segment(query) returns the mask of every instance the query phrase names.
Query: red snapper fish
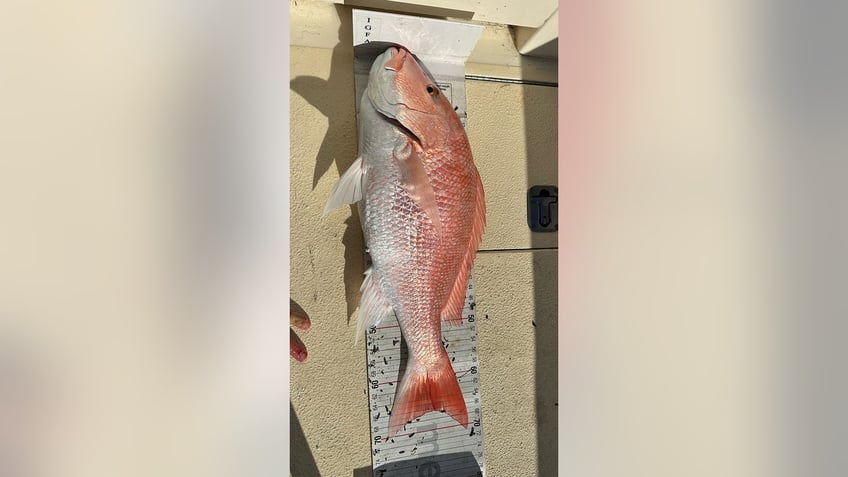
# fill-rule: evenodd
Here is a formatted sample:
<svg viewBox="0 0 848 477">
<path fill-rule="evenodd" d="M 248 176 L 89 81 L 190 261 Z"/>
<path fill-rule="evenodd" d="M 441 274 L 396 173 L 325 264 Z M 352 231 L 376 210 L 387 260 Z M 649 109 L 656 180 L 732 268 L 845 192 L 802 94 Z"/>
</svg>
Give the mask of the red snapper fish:
<svg viewBox="0 0 848 477">
<path fill-rule="evenodd" d="M 407 366 L 397 391 L 390 420 L 389 438 L 393 436 L 407 423 L 431 411 L 444 411 L 464 427 L 468 427 L 468 413 L 458 381 L 441 340 L 441 320 L 460 325 L 470 272 L 485 225 L 485 201 L 481 179 L 473 161 L 466 133 L 455 110 L 434 81 L 410 52 L 401 47 L 391 47 L 379 56 L 372 65 L 359 113 L 359 157 L 343 175 L 329 199 L 325 212 L 344 204 L 358 202 L 365 239 L 373 265 L 365 272 L 357 326 L 357 337 L 385 318 L 395 315 L 409 349 Z"/>
</svg>

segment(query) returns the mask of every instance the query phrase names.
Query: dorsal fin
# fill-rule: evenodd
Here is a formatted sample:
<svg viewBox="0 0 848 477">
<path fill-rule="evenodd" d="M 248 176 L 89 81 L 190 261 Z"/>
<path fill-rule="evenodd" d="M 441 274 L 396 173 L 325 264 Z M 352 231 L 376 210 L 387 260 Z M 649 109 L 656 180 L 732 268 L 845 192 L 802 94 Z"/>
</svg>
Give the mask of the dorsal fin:
<svg viewBox="0 0 848 477">
<path fill-rule="evenodd" d="M 473 223 L 470 238 L 460 270 L 441 315 L 443 320 L 452 325 L 461 325 L 463 307 L 465 302 L 467 287 L 472 267 L 486 225 L 486 210 L 484 190 L 479 174 L 475 170 L 476 191 Z"/>
</svg>

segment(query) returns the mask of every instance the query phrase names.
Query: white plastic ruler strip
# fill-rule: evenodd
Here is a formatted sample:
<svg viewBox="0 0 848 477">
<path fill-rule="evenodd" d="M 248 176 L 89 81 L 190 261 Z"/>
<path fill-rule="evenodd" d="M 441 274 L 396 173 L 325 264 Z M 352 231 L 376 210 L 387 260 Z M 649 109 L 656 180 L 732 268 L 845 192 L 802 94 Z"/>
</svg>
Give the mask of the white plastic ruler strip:
<svg viewBox="0 0 848 477">
<path fill-rule="evenodd" d="M 403 427 L 394 438 L 387 440 L 390 416 L 400 375 L 400 368 L 406 363 L 407 351 L 396 319 L 393 318 L 367 330 L 367 361 L 372 441 L 372 460 L 375 477 L 425 476 L 430 477 L 483 477 L 485 473 L 483 450 L 482 412 L 480 394 L 476 319 L 473 282 L 473 276 L 469 281 L 465 306 L 460 327 L 443 324 L 442 340 L 462 390 L 469 416 L 469 428 L 464 428 L 444 412 L 430 412 Z"/>
</svg>

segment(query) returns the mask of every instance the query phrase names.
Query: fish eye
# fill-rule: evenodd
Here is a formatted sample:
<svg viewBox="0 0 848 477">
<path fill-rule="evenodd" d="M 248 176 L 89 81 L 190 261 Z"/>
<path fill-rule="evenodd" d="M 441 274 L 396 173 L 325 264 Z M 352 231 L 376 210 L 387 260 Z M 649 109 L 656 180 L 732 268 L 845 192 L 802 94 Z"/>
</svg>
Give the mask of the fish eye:
<svg viewBox="0 0 848 477">
<path fill-rule="evenodd" d="M 439 93 L 439 90 L 432 85 L 428 85 L 427 88 L 427 93 L 434 97 L 438 97 Z"/>
</svg>

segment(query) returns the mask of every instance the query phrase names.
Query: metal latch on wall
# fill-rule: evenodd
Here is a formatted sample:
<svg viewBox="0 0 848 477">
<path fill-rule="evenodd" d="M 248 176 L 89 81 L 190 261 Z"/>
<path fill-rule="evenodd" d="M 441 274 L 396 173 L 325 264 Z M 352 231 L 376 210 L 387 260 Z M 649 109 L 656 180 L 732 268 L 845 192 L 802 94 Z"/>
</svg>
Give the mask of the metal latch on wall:
<svg viewBox="0 0 848 477">
<path fill-rule="evenodd" d="M 558 229 L 558 217 L 557 210 L 558 190 L 557 186 L 532 186 L 528 191 L 527 195 L 528 225 L 533 232 L 556 232 Z"/>
</svg>

